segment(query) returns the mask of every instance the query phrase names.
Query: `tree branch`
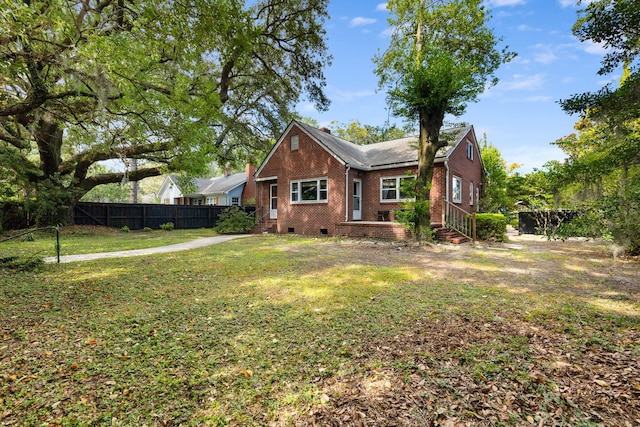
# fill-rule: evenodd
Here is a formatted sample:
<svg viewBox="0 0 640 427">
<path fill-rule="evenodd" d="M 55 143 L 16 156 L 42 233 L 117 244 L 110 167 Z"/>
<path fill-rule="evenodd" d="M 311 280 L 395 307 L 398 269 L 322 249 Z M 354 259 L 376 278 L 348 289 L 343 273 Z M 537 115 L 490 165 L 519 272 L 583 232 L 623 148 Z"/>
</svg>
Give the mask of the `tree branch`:
<svg viewBox="0 0 640 427">
<path fill-rule="evenodd" d="M 139 181 L 149 177 L 162 175 L 163 171 L 160 167 L 150 167 L 136 170 L 137 171 L 130 171 L 127 175 L 125 172 L 107 173 L 88 177 L 80 183 L 80 186 L 83 190 L 88 191 L 99 185 L 115 183 L 120 183 L 126 176 L 129 181 Z"/>
</svg>

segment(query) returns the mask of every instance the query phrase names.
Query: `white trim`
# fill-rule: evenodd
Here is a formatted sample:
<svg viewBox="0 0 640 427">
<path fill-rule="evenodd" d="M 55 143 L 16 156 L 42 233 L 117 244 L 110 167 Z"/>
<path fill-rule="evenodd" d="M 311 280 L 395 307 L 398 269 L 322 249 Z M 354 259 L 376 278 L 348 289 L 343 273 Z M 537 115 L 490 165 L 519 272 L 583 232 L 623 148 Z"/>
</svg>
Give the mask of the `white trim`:
<svg viewBox="0 0 640 427">
<path fill-rule="evenodd" d="M 290 202 L 292 205 L 301 204 L 307 204 L 328 203 L 329 189 L 328 181 L 328 177 L 324 177 L 310 178 L 295 180 L 291 180 L 289 184 L 289 190 Z M 317 189 L 316 192 L 317 200 L 302 200 L 302 191 L 301 184 L 304 182 L 316 182 Z M 296 192 L 298 200 L 294 200 L 293 196 L 294 190 L 293 192 L 294 183 L 297 187 Z M 322 190 L 320 185 L 321 181 L 326 181 L 326 189 Z M 326 199 L 321 199 L 321 191 L 326 191 Z"/>
<path fill-rule="evenodd" d="M 352 219 L 355 221 L 360 221 L 362 218 L 362 191 L 363 187 L 362 183 L 362 179 L 354 178 L 353 181 L 353 186 L 354 190 L 351 196 L 353 198 Z M 355 200 L 356 195 L 355 190 L 356 184 L 358 184 L 359 192 L 357 196 L 359 200 L 358 201 L 359 210 L 354 209 L 356 205 Z M 349 199 L 348 195 L 346 198 Z"/>
<path fill-rule="evenodd" d="M 455 175 L 453 175 L 452 180 L 452 188 L 451 193 L 452 199 L 452 203 L 458 203 L 458 204 L 462 203 L 462 188 L 463 182 L 462 178 Z M 456 199 L 455 188 L 455 183 L 457 180 L 460 184 L 459 189 L 460 193 Z"/>
<path fill-rule="evenodd" d="M 277 219 L 277 211 L 278 211 L 277 207 L 278 201 L 277 202 L 278 196 L 277 192 L 278 190 L 278 185 L 277 183 L 275 184 L 271 184 L 269 187 L 269 218 L 272 219 Z M 273 203 L 272 203 L 275 198 L 276 202 L 276 207 L 277 208 L 273 209 Z M 273 194 L 273 190 L 275 186 L 276 191 L 276 195 L 274 198 Z"/>
<path fill-rule="evenodd" d="M 257 182 L 262 182 L 266 181 L 277 180 L 278 177 L 276 176 L 269 176 L 271 177 L 257 178 L 254 180 Z"/>
</svg>

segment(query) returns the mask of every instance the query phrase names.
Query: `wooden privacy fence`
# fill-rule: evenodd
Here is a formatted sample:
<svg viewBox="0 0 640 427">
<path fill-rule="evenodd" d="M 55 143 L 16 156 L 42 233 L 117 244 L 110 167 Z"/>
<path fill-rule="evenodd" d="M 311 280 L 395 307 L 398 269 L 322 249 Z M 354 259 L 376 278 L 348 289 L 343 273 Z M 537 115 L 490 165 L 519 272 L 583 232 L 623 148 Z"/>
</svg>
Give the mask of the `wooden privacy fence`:
<svg viewBox="0 0 640 427">
<path fill-rule="evenodd" d="M 211 228 L 215 226 L 219 216 L 228 206 L 192 205 L 129 204 L 111 203 L 91 203 L 83 202 L 77 204 L 74 209 L 74 225 L 98 225 L 119 228 L 126 226 L 131 230 L 148 228 L 157 229 L 163 224 L 173 223 L 175 229 L 204 228 Z M 241 207 L 246 213 L 254 212 L 255 208 Z"/>
</svg>

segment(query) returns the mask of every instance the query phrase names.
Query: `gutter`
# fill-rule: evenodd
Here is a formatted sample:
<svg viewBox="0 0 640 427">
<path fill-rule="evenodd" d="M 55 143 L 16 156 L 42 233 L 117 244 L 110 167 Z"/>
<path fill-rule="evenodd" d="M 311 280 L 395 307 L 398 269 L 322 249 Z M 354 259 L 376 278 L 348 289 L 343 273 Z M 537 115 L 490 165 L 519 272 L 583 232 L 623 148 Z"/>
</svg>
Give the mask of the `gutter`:
<svg viewBox="0 0 640 427">
<path fill-rule="evenodd" d="M 349 173 L 351 168 L 349 164 L 347 162 L 345 172 L 345 222 L 348 222 L 349 214 L 349 196 L 348 192 L 349 188 Z"/>
</svg>

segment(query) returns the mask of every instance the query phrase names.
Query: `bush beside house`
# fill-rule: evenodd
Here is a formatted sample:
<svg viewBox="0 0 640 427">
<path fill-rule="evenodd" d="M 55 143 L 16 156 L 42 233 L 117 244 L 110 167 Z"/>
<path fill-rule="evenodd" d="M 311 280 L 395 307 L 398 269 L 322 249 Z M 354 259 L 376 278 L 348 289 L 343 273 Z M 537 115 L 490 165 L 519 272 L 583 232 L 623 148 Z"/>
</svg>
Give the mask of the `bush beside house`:
<svg viewBox="0 0 640 427">
<path fill-rule="evenodd" d="M 501 242 L 505 240 L 506 227 L 507 223 L 507 218 L 501 214 L 479 213 L 476 216 L 476 231 L 478 239 L 485 240 L 494 239 Z"/>
</svg>

